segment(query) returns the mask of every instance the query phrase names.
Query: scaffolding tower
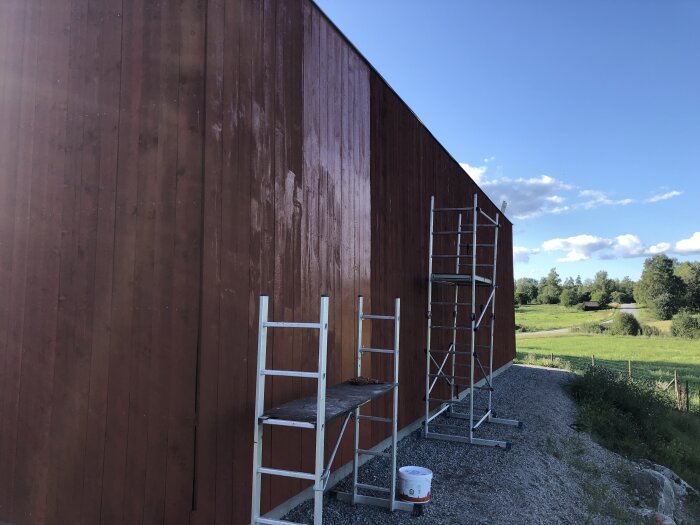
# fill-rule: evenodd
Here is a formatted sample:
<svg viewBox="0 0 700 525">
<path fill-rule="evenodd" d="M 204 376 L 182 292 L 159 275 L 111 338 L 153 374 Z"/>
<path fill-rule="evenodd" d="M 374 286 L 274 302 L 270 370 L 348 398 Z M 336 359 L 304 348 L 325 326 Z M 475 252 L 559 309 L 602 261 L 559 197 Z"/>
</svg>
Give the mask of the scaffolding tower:
<svg viewBox="0 0 700 525">
<path fill-rule="evenodd" d="M 522 427 L 522 423 L 517 420 L 498 418 L 493 411 L 493 358 L 496 315 L 497 266 L 500 213 L 491 218 L 478 204 L 478 195 L 474 193 L 472 207 L 457 207 L 435 208 L 435 197 L 431 196 L 430 209 L 426 359 L 424 437 L 511 449 L 511 442 L 474 437 L 474 433 L 484 422 Z M 440 415 L 469 421 L 469 427 L 466 436 L 463 426 L 434 422 Z M 433 332 L 446 333 L 451 342 L 444 348 L 432 348 Z M 436 387 L 443 381 L 449 386 L 449 395 L 441 398 L 435 396 Z M 488 343 L 477 343 L 477 333 L 486 326 L 489 331 Z M 475 407 L 475 394 L 486 391 L 486 406 Z M 485 290 L 488 295 L 484 304 L 477 304 L 477 287 Z M 454 261 L 453 271 L 442 273 L 435 272 L 435 267 L 445 270 L 445 264 Z M 469 324 L 459 324 L 460 312 L 467 309 Z M 441 320 L 451 315 L 451 322 L 433 323 L 434 312 Z M 433 253 L 437 244 L 446 252 L 452 246 L 455 253 Z M 435 231 L 436 214 L 441 215 L 442 230 Z M 483 384 L 476 380 L 477 371 L 483 376 Z M 432 430 L 436 428 L 459 432 L 451 433 Z M 462 298 L 459 290 L 467 290 L 468 296 Z M 460 392 L 461 387 L 469 390 Z"/>
<path fill-rule="evenodd" d="M 353 503 L 361 503 L 385 507 L 394 510 L 412 511 L 415 505 L 395 500 L 396 470 L 396 443 L 397 437 L 400 301 L 396 298 L 394 315 L 371 315 L 363 313 L 363 299 L 358 300 L 357 362 L 356 369 L 359 378 L 361 371 L 361 356 L 365 353 L 392 354 L 394 359 L 393 382 L 347 381 L 330 387 L 326 386 L 329 298 L 323 295 L 320 302 L 320 319 L 318 323 L 295 322 L 273 322 L 268 320 L 268 296 L 260 296 L 258 339 L 258 354 L 256 386 L 251 524 L 287 525 L 293 522 L 260 516 L 261 475 L 265 474 L 313 481 L 314 501 L 314 525 L 323 525 L 323 499 L 329 480 L 332 466 L 350 419 L 354 414 L 355 425 L 353 485 L 351 494 L 338 493 L 337 497 Z M 313 473 L 286 470 L 263 466 L 263 430 L 265 426 L 281 426 L 314 430 L 315 434 L 315 460 Z M 268 328 L 296 328 L 318 330 L 318 368 L 315 372 L 269 369 L 266 364 L 267 332 Z M 317 381 L 316 394 L 299 399 L 265 410 L 265 380 L 267 376 L 278 376 L 313 379 Z M 358 458 L 363 455 L 389 456 L 392 470 L 391 486 L 387 488 L 358 483 Z M 379 421 L 392 424 L 392 447 L 388 453 L 359 449 L 359 424 L 360 420 Z M 362 345 L 362 321 L 371 319 L 394 320 L 394 349 L 369 348 Z M 393 410 L 390 419 L 360 414 L 360 407 L 389 392 L 393 392 Z M 342 426 L 327 463 L 324 463 L 325 431 L 328 423 L 343 417 Z M 389 497 L 383 498 L 359 494 L 363 490 L 386 493 Z"/>
</svg>

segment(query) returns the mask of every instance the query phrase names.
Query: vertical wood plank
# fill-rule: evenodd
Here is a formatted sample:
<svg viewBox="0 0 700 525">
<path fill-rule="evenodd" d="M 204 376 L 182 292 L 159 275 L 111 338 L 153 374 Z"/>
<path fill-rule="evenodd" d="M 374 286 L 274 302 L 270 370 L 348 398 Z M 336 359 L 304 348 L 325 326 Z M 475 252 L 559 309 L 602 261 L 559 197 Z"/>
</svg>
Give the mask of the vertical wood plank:
<svg viewBox="0 0 700 525">
<path fill-rule="evenodd" d="M 92 14 L 88 17 L 89 27 L 88 32 L 95 40 L 92 72 L 96 83 L 97 103 L 95 108 L 96 130 L 90 156 L 85 157 L 84 171 L 93 172 L 98 184 L 96 226 L 94 294 L 91 299 L 93 310 L 93 331 L 89 336 L 92 349 L 90 360 L 89 390 L 87 407 L 83 488 L 82 524 L 99 523 L 101 512 L 107 414 L 107 402 L 112 323 L 112 302 L 117 183 L 119 120 L 120 107 L 122 14 L 121 6 L 115 7 L 94 3 Z"/>
<path fill-rule="evenodd" d="M 193 500 L 196 378 L 201 280 L 201 247 L 203 174 L 204 62 L 205 14 L 204 3 L 194 0 L 180 3 L 180 19 L 179 100 L 177 118 L 177 155 L 175 201 L 175 229 L 173 281 L 173 296 L 171 305 L 172 339 L 169 358 L 172 368 L 169 386 L 170 400 L 168 426 L 167 464 L 164 521 L 169 524 L 188 523 Z"/>
</svg>

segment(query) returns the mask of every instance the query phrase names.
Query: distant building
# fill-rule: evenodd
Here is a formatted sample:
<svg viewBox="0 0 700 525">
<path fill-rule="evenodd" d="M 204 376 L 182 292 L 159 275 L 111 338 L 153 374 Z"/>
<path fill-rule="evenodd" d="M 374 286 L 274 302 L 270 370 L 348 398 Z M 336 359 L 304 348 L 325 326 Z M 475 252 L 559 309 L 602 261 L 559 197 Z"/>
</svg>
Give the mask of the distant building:
<svg viewBox="0 0 700 525">
<path fill-rule="evenodd" d="M 581 306 L 584 311 L 599 310 L 600 306 L 599 302 L 593 301 L 585 301 L 587 302 L 583 302 Z"/>
</svg>

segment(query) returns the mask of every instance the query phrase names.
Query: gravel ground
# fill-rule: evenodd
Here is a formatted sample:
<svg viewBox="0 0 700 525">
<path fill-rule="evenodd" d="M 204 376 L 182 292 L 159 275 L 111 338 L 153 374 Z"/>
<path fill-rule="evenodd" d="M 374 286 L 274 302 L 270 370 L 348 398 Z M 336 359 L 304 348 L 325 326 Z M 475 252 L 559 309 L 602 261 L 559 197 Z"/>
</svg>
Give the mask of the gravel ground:
<svg viewBox="0 0 700 525">
<path fill-rule="evenodd" d="M 513 441 L 512 451 L 424 439 L 416 431 L 398 443 L 397 465 L 420 465 L 433 470 L 432 499 L 420 516 L 362 505 L 353 506 L 328 497 L 324 509 L 324 525 L 397 524 L 526 524 L 639 523 L 627 509 L 635 505 L 626 487 L 632 475 L 632 464 L 591 441 L 588 435 L 571 427 L 575 414 L 575 404 L 562 387 L 569 373 L 557 370 L 514 365 L 495 380 L 494 405 L 498 416 L 523 420 L 524 428 L 488 424 L 476 431 L 479 437 Z M 378 457 L 360 468 L 360 482 L 388 486 L 388 461 Z M 312 523 L 312 503 L 307 501 L 291 511 L 284 519 L 305 523 Z M 440 417 L 440 423 L 465 425 L 463 421 Z M 350 481 L 347 477 L 335 489 L 346 490 Z"/>
</svg>

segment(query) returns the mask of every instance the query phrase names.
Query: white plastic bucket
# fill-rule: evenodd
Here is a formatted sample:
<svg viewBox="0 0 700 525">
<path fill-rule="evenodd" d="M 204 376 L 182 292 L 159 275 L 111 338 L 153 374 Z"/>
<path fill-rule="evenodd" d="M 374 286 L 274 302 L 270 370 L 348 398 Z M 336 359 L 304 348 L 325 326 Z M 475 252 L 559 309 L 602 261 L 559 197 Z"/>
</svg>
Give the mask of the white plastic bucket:
<svg viewBox="0 0 700 525">
<path fill-rule="evenodd" d="M 404 466 L 399 469 L 398 478 L 399 476 L 399 496 L 401 500 L 417 503 L 427 503 L 431 498 L 431 483 L 433 475 L 432 471 L 424 467 L 412 466 Z"/>
</svg>

